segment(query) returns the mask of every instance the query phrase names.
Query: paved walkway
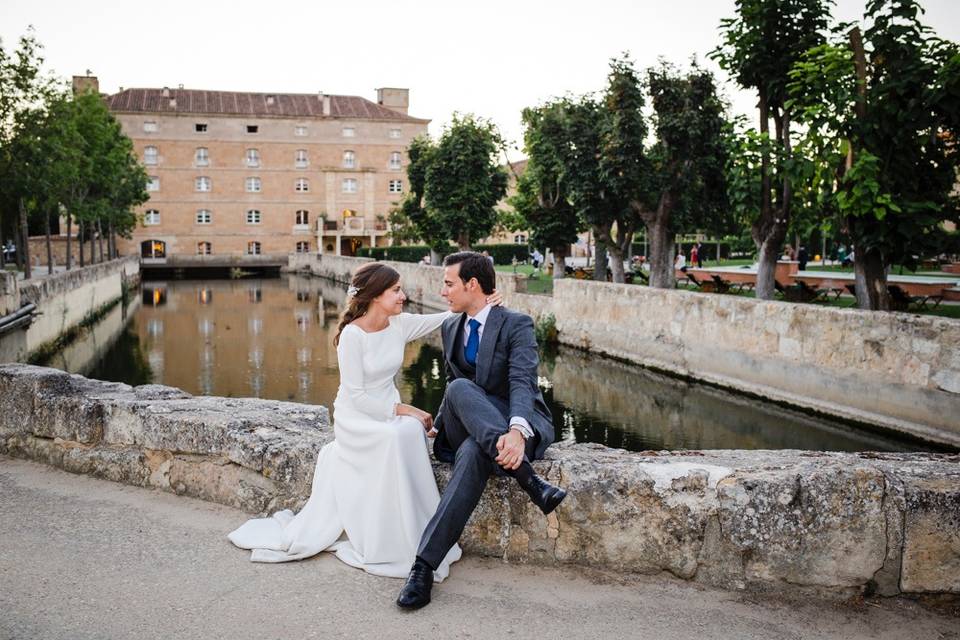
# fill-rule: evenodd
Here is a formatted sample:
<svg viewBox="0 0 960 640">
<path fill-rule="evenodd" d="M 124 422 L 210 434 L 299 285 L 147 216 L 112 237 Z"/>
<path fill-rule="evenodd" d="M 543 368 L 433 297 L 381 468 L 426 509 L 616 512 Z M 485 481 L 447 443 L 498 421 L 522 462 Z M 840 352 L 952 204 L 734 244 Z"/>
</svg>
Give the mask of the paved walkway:
<svg viewBox="0 0 960 640">
<path fill-rule="evenodd" d="M 400 612 L 393 603 L 401 581 L 374 577 L 344 565 L 330 555 L 284 565 L 255 564 L 226 541 L 225 534 L 248 516 L 226 507 L 62 472 L 46 466 L 0 456 L 0 635 L 1 639 L 277 638 L 569 638 L 742 639 L 891 638 L 935 639 L 960 638 L 960 621 L 901 600 L 856 605 L 790 604 L 710 589 L 664 577 L 629 578 L 538 567 L 508 565 L 496 560 L 469 558 L 454 566 L 451 579 L 435 588 L 433 604 L 416 613 Z"/>
</svg>

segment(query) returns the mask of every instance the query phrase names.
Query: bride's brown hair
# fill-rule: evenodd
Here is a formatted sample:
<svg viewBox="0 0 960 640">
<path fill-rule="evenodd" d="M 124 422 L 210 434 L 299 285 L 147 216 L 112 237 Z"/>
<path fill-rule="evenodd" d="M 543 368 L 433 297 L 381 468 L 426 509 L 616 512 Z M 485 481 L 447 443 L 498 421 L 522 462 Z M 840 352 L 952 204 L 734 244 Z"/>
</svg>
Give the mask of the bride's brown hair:
<svg viewBox="0 0 960 640">
<path fill-rule="evenodd" d="M 397 271 L 390 267 L 381 263 L 372 262 L 364 265 L 357 269 L 351 281 L 351 287 L 357 291 L 348 298 L 347 306 L 341 318 L 333 345 L 338 346 L 341 333 L 346 326 L 366 313 L 371 302 L 399 281 L 400 275 Z"/>
</svg>

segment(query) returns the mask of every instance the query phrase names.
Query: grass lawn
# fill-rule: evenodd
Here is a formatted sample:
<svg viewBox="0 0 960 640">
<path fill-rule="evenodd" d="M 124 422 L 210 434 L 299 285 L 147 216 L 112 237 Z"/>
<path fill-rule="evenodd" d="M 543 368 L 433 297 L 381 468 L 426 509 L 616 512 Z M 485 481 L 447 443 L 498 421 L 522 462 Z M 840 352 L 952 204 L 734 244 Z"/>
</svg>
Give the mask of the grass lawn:
<svg viewBox="0 0 960 640">
<path fill-rule="evenodd" d="M 495 266 L 496 271 L 506 273 L 515 273 L 526 277 L 527 292 L 533 294 L 552 294 L 553 290 L 553 281 L 551 276 L 542 270 L 535 273 L 531 264 L 519 264 L 514 271 L 513 265 L 499 265 Z"/>
</svg>

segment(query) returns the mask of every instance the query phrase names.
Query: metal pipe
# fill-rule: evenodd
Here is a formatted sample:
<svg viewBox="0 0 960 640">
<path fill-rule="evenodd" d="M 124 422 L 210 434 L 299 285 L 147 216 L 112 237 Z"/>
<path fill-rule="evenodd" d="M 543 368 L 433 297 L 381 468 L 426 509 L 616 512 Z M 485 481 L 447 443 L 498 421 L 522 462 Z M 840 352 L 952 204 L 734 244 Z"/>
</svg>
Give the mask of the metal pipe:
<svg viewBox="0 0 960 640">
<path fill-rule="evenodd" d="M 32 303 L 28 303 L 13 313 L 0 318 L 0 331 L 5 331 L 8 327 L 10 325 L 24 318 L 28 318 L 32 320 L 32 316 L 36 309 L 36 304 Z"/>
</svg>

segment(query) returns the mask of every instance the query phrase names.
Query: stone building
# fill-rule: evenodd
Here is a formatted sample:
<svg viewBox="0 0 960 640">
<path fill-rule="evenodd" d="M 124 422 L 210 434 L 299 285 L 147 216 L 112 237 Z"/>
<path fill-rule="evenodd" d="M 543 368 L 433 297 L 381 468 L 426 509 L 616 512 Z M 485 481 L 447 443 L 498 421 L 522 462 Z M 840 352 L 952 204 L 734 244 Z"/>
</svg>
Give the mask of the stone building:
<svg viewBox="0 0 960 640">
<path fill-rule="evenodd" d="M 426 133 L 429 120 L 408 116 L 408 89 L 378 88 L 376 103 L 361 97 L 323 94 L 251 93 L 184 89 L 180 88 L 128 88 L 104 97 L 148 172 L 150 200 L 141 207 L 142 221 L 131 239 L 120 243 L 121 254 L 140 253 L 142 257 L 284 255 L 295 252 L 326 252 L 353 256 L 361 246 L 382 246 L 388 243 L 386 217 L 406 191 L 406 148 L 413 138 Z M 98 90 L 96 77 L 75 77 L 74 89 Z"/>
</svg>

